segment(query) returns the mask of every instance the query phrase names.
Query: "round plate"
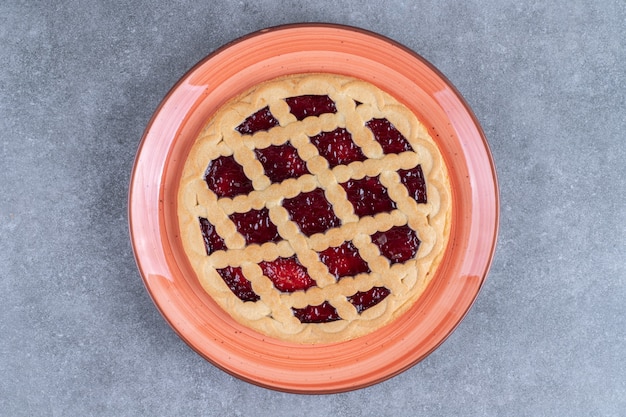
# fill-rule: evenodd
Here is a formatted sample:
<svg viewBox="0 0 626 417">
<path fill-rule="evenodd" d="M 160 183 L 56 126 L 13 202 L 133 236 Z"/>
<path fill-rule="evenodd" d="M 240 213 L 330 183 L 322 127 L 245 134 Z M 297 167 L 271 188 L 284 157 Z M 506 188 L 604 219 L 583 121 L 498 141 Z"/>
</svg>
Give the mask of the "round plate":
<svg viewBox="0 0 626 417">
<path fill-rule="evenodd" d="M 382 381 L 414 365 L 439 346 L 464 317 L 478 293 L 491 263 L 496 241 L 499 213 L 498 191 L 493 161 L 482 131 L 474 115 L 460 95 L 441 73 L 417 54 L 382 36 L 355 28 L 324 24 L 308 24 L 277 27 L 251 34 L 216 51 L 194 67 L 174 86 L 156 111 L 146 130 L 137 154 L 129 194 L 130 232 L 138 266 L 149 293 L 163 316 L 184 341 L 214 365 L 244 380 L 272 389 L 301 393 L 330 393 L 356 389 Z M 391 324 L 369 335 L 346 342 L 327 345 L 298 345 L 268 338 L 238 324 L 204 292 L 186 259 L 178 236 L 176 210 L 177 186 L 184 161 L 195 138 L 212 113 L 230 98 L 258 83 L 283 75 L 307 72 L 329 72 L 360 78 L 378 86 L 412 109 L 429 130 L 441 149 L 449 169 L 453 195 L 453 209 L 450 242 L 441 266 L 424 294 L 407 313 Z"/>
</svg>

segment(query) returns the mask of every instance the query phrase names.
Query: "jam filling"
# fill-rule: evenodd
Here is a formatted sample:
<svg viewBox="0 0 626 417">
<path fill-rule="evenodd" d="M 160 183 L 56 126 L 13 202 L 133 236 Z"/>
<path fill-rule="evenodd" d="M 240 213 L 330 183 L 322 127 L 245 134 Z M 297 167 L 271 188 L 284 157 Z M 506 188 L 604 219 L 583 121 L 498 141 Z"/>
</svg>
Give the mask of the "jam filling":
<svg viewBox="0 0 626 417">
<path fill-rule="evenodd" d="M 354 276 L 360 273 L 367 273 L 371 271 L 367 263 L 362 259 L 357 250 L 352 243 L 348 241 L 337 247 L 331 247 L 319 253 L 320 260 L 326 265 L 330 273 L 338 280 L 343 277 L 350 276 Z"/>
<path fill-rule="evenodd" d="M 399 170 L 398 172 L 401 181 L 406 187 L 410 197 L 419 203 L 427 204 L 427 196 L 425 180 L 421 165 L 418 165 L 414 168 L 409 170 Z"/>
<path fill-rule="evenodd" d="M 323 233 L 330 229 L 341 225 L 340 219 L 336 217 L 331 205 L 327 200 L 324 194 L 324 190 L 319 188 L 307 193 L 302 193 L 293 198 L 284 200 L 282 205 L 288 212 L 292 221 L 298 225 L 302 233 L 309 237 L 317 233 Z"/>
<path fill-rule="evenodd" d="M 207 255 L 211 255 L 215 251 L 224 249 L 226 248 L 225 243 L 221 236 L 217 233 L 214 226 L 205 218 L 199 218 L 200 227 Z"/>
<path fill-rule="evenodd" d="M 247 194 L 254 190 L 251 180 L 247 178 L 244 172 L 243 167 L 236 162 L 233 156 L 221 156 L 209 163 L 204 177 L 209 189 L 215 193 L 219 197 L 227 197 L 232 198 L 238 195 Z"/>
<path fill-rule="evenodd" d="M 256 302 L 261 298 L 253 291 L 250 281 L 245 278 L 240 267 L 233 267 L 229 266 L 225 268 L 216 270 L 230 289 L 237 297 L 243 301 L 249 301 Z"/>
<path fill-rule="evenodd" d="M 304 95 L 303 96 L 291 97 L 285 99 L 290 108 L 290 112 L 300 121 L 310 116 L 318 116 L 325 113 L 336 113 L 337 110 L 334 102 L 328 95 Z"/>
<path fill-rule="evenodd" d="M 264 275 L 268 277 L 273 283 L 276 289 L 283 292 L 293 292 L 301 290 L 305 290 L 317 284 L 309 275 L 305 267 L 294 256 L 289 258 L 278 258 L 272 261 L 264 261 L 259 264 L 262 270 Z"/>
<path fill-rule="evenodd" d="M 271 221 L 269 217 L 269 211 L 266 207 L 259 210 L 251 210 L 245 213 L 232 213 L 229 217 L 234 223 L 239 233 L 243 235 L 247 244 L 262 244 L 268 242 L 276 242 L 281 239 L 276 227 Z"/>
<path fill-rule="evenodd" d="M 266 174 L 272 182 L 281 182 L 290 178 L 296 178 L 309 173 L 307 169 L 306 164 L 299 156 L 296 149 L 289 143 L 276 146 L 270 146 L 264 149 L 256 149 L 255 151 L 257 158 L 263 166 Z"/>
<path fill-rule="evenodd" d="M 407 226 L 394 227 L 384 232 L 378 232 L 372 235 L 372 242 L 379 248 L 381 255 L 385 256 L 392 264 L 405 262 L 410 259 L 414 258 L 419 248 L 420 242 L 415 231 Z"/>
<path fill-rule="evenodd" d="M 299 319 L 301 323 L 325 323 L 340 320 L 342 320 L 335 308 L 329 302 L 325 301 L 321 304 L 316 306 L 308 306 L 304 308 L 292 308 L 295 317 Z"/>
<path fill-rule="evenodd" d="M 348 300 L 357 310 L 359 314 L 368 309 L 378 304 L 379 303 L 390 294 L 390 290 L 384 287 L 374 287 L 368 291 L 362 292 L 358 292 L 348 298 Z"/>
<path fill-rule="evenodd" d="M 396 208 L 396 203 L 389 198 L 387 190 L 380 182 L 378 177 L 369 177 L 367 176 L 359 180 L 351 180 L 341 184 L 346 192 L 348 199 L 353 206 L 356 214 L 360 217 L 371 215 L 372 216 L 379 213 L 388 212 Z"/>
<path fill-rule="evenodd" d="M 272 114 L 269 109 L 269 107 L 265 107 L 250 116 L 243 121 L 240 125 L 235 128 L 235 130 L 242 134 L 247 134 L 251 135 L 259 131 L 266 131 L 270 129 L 275 126 L 279 125 L 279 123 Z"/>
<path fill-rule="evenodd" d="M 311 236 L 341 225 L 322 189 L 318 188 L 290 199 L 285 199 L 282 204 L 304 235 Z M 371 216 L 396 209 L 396 205 L 378 178 L 367 176 L 358 180 L 350 180 L 341 184 L 358 217 Z M 221 156 L 210 163 L 205 174 L 206 185 L 220 198 L 230 198 L 253 191 L 252 182 L 232 156 Z M 268 178 L 276 183 L 310 173 L 294 147 L 288 142 L 254 151 Z M 338 128 L 330 132 L 323 132 L 310 138 L 311 142 L 328 162 L 330 168 L 340 165 L 367 159 L 345 128 Z M 316 284 L 296 256 L 258 263 L 264 273 L 279 291 L 289 293 L 308 289 Z M 371 235 L 372 241 L 392 264 L 405 262 L 416 255 L 420 242 L 415 232 L 406 225 Z M 275 225 L 270 221 L 268 208 L 243 213 L 234 213 L 229 216 L 248 244 L 262 244 L 268 242 L 278 242 L 281 238 Z M 348 241 L 337 247 L 331 247 L 319 253 L 320 259 L 336 279 L 371 272 L 367 263 L 362 259 L 353 243 Z M 412 150 L 408 140 L 385 118 L 369 120 L 366 124 L 386 154 L 399 153 Z M 328 95 L 304 95 L 285 99 L 293 115 L 299 120 L 337 111 L 335 103 Z M 261 298 L 254 292 L 250 281 L 245 278 L 240 267 L 229 267 L 216 270 L 232 292 L 243 301 L 257 301 Z M 304 323 L 323 323 L 342 320 L 337 311 L 327 300 L 318 305 L 292 309 L 294 316 Z M 421 166 L 411 169 L 398 171 L 402 184 L 406 187 L 410 197 L 419 203 L 427 203 L 425 178 Z M 279 124 L 269 108 L 265 107 L 246 118 L 236 129 L 241 134 L 250 135 L 260 131 L 266 131 Z M 347 298 L 359 314 L 381 302 L 391 293 L 386 287 L 374 287 L 367 291 L 358 292 Z M 225 242 L 206 218 L 198 218 L 207 255 L 226 248 Z M 362 103 L 355 101 L 356 107 Z"/>
<path fill-rule="evenodd" d="M 367 159 L 358 146 L 353 142 L 352 135 L 344 128 L 338 128 L 330 132 L 323 132 L 310 138 L 311 142 L 318 150 L 319 154 L 327 160 L 330 168 L 344 164 L 348 164 L 355 161 L 364 161 Z"/>
<path fill-rule="evenodd" d="M 365 124 L 372 132 L 376 140 L 381 146 L 385 154 L 395 154 L 407 151 L 411 151 L 412 149 L 407 139 L 397 130 L 393 124 L 386 119 L 372 119 Z"/>
</svg>

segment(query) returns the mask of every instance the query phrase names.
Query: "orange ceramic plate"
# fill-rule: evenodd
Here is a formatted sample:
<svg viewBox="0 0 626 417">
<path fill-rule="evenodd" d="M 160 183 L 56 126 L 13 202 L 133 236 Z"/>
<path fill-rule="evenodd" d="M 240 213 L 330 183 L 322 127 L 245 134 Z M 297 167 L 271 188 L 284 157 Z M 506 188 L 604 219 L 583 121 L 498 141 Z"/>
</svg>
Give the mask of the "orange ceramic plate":
<svg viewBox="0 0 626 417">
<path fill-rule="evenodd" d="M 147 289 L 161 313 L 183 340 L 214 365 L 242 379 L 268 388 L 299 393 L 330 393 L 356 389 L 382 381 L 414 365 L 435 349 L 455 328 L 471 306 L 485 278 L 494 252 L 499 216 L 497 181 L 489 149 L 478 122 L 458 92 L 434 67 L 412 51 L 380 35 L 349 27 L 323 24 L 285 26 L 261 31 L 219 49 L 191 69 L 174 87 L 160 105 L 146 130 L 136 158 L 129 195 L 130 228 L 136 259 Z M 355 340 L 329 345 L 298 345 L 270 339 L 238 324 L 203 291 L 186 260 L 178 235 L 176 215 L 176 194 L 180 173 L 191 144 L 210 115 L 228 99 L 258 83 L 282 75 L 306 72 L 328 72 L 357 77 L 375 84 L 411 108 L 426 126 L 440 147 L 449 168 L 453 192 L 453 217 L 450 244 L 441 267 L 425 293 L 409 312 L 381 330 Z"/>
</svg>

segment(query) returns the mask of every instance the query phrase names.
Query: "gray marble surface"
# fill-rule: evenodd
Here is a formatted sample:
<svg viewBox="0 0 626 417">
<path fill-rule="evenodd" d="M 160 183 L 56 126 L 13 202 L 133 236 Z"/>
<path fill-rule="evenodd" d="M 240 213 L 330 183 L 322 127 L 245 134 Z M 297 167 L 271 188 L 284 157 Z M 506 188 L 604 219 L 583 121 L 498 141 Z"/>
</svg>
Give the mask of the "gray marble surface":
<svg viewBox="0 0 626 417">
<path fill-rule="evenodd" d="M 6 1 L 0 7 L 0 416 L 181 415 L 364 416 L 374 415 L 477 416 L 626 416 L 626 69 L 626 3 L 622 1 L 387 1 L 133 1 Z M 335 395 L 293 395 L 260 388 L 231 377 L 200 358 L 170 329 L 149 299 L 133 259 L 127 224 L 127 192 L 134 156 L 146 123 L 166 92 L 191 66 L 224 43 L 266 26 L 307 21 L 342 23 L 376 31 L 408 46 L 436 65 L 460 90 L 482 123 L 492 149 L 500 180 L 502 211 L 499 243 L 490 275 L 472 310 L 451 337 L 427 359 L 397 377 L 366 389 Z"/>
</svg>

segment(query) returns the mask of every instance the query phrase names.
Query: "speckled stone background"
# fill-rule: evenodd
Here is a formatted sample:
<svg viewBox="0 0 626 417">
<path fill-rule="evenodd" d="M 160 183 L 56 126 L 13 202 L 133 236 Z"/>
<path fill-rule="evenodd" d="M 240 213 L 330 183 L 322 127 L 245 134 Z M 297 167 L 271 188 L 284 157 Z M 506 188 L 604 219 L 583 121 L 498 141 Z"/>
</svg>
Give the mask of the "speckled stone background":
<svg viewBox="0 0 626 417">
<path fill-rule="evenodd" d="M 305 1 L 28 1 L 6 0 L 0 4 L 0 416 L 270 415 L 275 416 L 625 416 L 626 407 L 626 4 L 623 0 L 588 1 Z M 149 118 L 167 91 L 192 65 L 223 44 L 265 26 L 310 21 L 341 23 L 376 31 L 406 45 L 432 62 L 454 83 L 473 108 L 486 133 L 496 161 L 501 190 L 502 215 L 499 243 L 490 275 L 474 307 L 452 336 L 427 359 L 395 378 L 369 388 L 337 395 L 291 395 L 253 386 L 228 375 L 203 360 L 175 335 L 155 308 L 145 290 L 133 258 L 127 227 L 127 192 L 134 155 Z"/>
</svg>

